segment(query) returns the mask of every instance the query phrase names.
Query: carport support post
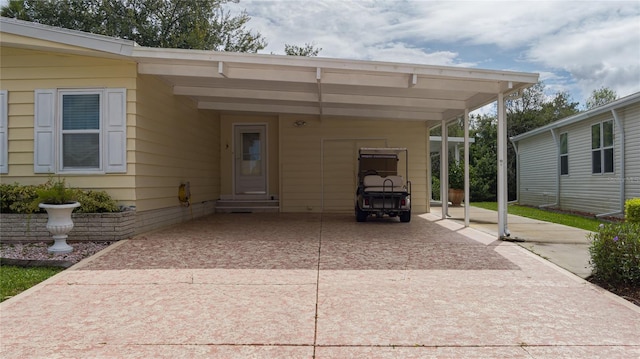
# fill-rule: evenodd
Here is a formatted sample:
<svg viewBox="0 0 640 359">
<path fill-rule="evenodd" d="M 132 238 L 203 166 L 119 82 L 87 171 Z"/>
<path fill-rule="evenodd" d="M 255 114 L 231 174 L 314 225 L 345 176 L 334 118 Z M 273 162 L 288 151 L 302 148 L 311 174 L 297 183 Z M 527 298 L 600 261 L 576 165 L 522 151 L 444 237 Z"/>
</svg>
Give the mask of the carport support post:
<svg viewBox="0 0 640 359">
<path fill-rule="evenodd" d="M 440 165 L 440 185 L 441 197 L 440 195 L 442 206 L 441 205 L 442 214 L 442 219 L 446 219 L 448 212 L 448 128 L 446 120 L 442 120 L 441 129 L 441 142 Z"/>
<path fill-rule="evenodd" d="M 470 109 L 466 108 L 464 114 L 464 193 L 464 204 L 465 202 L 464 211 L 464 219 L 465 227 L 469 227 L 470 223 L 469 209 L 470 203 L 470 189 L 469 152 L 469 110 Z"/>
<path fill-rule="evenodd" d="M 505 112 L 505 107 L 504 94 L 499 92 L 497 107 L 498 112 L 497 145 L 497 161 L 498 159 L 497 180 L 498 220 L 498 232 L 500 239 L 508 235 L 507 226 L 507 167 L 507 124 Z"/>
</svg>

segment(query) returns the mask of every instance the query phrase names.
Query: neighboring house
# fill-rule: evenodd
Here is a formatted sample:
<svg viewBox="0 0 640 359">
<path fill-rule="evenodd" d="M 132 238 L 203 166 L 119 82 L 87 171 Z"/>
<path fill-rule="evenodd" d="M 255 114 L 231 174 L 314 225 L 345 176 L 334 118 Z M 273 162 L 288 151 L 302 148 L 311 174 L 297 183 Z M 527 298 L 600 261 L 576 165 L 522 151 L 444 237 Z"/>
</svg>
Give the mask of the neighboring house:
<svg viewBox="0 0 640 359">
<path fill-rule="evenodd" d="M 0 166 L 2 183 L 43 184 L 50 175 L 64 177 L 71 186 L 108 191 L 119 204 L 135 208 L 137 233 L 211 213 L 230 204 L 218 201 L 241 201 L 260 200 L 282 212 L 353 212 L 358 147 L 408 147 L 413 211 L 419 213 L 429 211 L 427 169 L 429 165 L 428 134 L 431 127 L 449 122 L 504 95 L 536 84 L 537 74 L 409 64 L 142 47 L 129 41 L 4 18 L 1 19 Z M 182 206 L 178 199 L 179 185 L 190 183 L 191 207 Z"/>
<path fill-rule="evenodd" d="M 640 93 L 636 93 L 607 104 L 558 121 L 512 138 L 517 149 L 518 159 L 518 200 L 521 205 L 546 206 L 601 215 L 613 215 L 623 213 L 625 199 L 640 197 Z"/>
</svg>

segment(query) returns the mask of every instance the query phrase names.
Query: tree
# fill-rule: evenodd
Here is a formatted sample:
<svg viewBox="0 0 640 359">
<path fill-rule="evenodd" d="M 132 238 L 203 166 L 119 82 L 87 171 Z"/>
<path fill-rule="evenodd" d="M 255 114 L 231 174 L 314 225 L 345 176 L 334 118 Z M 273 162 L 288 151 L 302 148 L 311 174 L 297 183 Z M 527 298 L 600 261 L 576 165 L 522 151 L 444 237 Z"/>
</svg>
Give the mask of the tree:
<svg viewBox="0 0 640 359">
<path fill-rule="evenodd" d="M 302 56 L 313 57 L 318 55 L 322 48 L 315 48 L 314 44 L 306 43 L 302 46 L 285 44 L 285 54 L 291 56 Z"/>
<path fill-rule="evenodd" d="M 605 87 L 592 91 L 591 95 L 586 101 L 586 108 L 587 110 L 604 105 L 617 99 L 618 97 L 615 91 Z"/>
<path fill-rule="evenodd" d="M 40 23 L 135 41 L 139 45 L 151 47 L 178 48 L 241 52 L 256 52 L 266 47 L 266 42 L 260 33 L 247 30 L 246 26 L 250 18 L 245 10 L 236 17 L 223 9 L 223 5 L 234 0 L 12 0 L 1 11 L 2 16 Z"/>
</svg>

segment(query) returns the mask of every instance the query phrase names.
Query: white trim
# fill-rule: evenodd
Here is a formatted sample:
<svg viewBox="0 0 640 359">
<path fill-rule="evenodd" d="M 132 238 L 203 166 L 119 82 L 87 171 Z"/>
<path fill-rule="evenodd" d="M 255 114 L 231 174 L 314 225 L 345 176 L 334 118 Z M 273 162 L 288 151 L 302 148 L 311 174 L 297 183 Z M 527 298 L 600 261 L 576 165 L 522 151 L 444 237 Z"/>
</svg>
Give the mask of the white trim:
<svg viewBox="0 0 640 359">
<path fill-rule="evenodd" d="M 1 32 L 39 39 L 49 41 L 112 54 L 127 56 L 132 56 L 133 48 L 137 45 L 132 41 L 119 39 L 112 37 L 100 35 L 57 27 L 45 25 L 37 23 L 2 17 L 0 21 Z M 3 37 L 3 44 L 7 40 Z"/>
</svg>

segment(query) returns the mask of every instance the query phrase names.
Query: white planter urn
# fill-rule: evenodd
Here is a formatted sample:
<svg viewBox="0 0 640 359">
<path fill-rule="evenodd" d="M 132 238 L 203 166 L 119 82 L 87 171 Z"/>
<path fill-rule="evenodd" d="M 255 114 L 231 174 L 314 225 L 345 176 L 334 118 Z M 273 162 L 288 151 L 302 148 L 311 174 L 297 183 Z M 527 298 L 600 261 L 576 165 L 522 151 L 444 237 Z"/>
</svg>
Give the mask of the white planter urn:
<svg viewBox="0 0 640 359">
<path fill-rule="evenodd" d="M 75 202 L 67 204 L 50 204 L 40 203 L 38 207 L 45 209 L 48 214 L 48 221 L 46 226 L 47 230 L 51 233 L 54 240 L 54 244 L 48 248 L 48 252 L 60 254 L 69 253 L 73 251 L 73 247 L 72 247 L 66 243 L 67 234 L 74 226 L 71 216 L 72 211 L 81 205 L 79 202 Z"/>
</svg>

